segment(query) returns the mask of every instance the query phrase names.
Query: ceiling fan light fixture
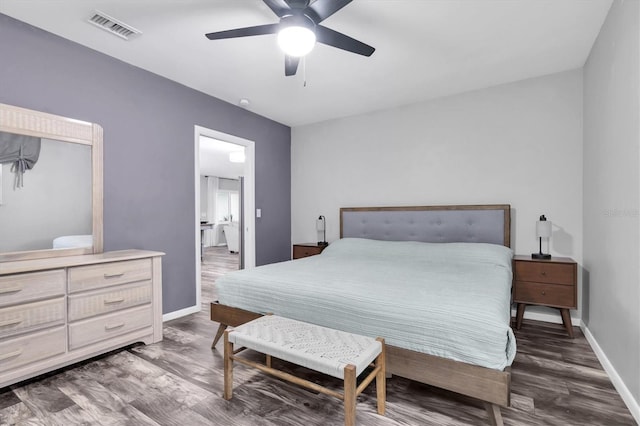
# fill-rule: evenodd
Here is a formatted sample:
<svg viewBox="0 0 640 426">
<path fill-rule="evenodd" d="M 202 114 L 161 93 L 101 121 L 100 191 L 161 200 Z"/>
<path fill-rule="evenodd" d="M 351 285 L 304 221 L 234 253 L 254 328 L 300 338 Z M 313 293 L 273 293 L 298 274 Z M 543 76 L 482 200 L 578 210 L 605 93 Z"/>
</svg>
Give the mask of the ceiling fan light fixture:
<svg viewBox="0 0 640 426">
<path fill-rule="evenodd" d="M 316 36 L 313 30 L 304 26 L 297 26 L 286 26 L 279 31 L 277 36 L 278 44 L 285 54 L 294 57 L 303 57 L 312 51 L 316 41 Z"/>
<path fill-rule="evenodd" d="M 262 0 L 266 5 L 279 19 L 279 23 L 273 23 L 213 32 L 205 34 L 207 39 L 212 40 L 269 35 L 277 35 L 278 45 L 285 52 L 284 63 L 284 70 L 285 76 L 292 76 L 296 74 L 300 59 L 312 51 L 316 42 L 349 52 L 368 57 L 374 53 L 375 48 L 337 31 L 331 29 L 320 24 L 353 1 L 354 0 Z"/>
</svg>

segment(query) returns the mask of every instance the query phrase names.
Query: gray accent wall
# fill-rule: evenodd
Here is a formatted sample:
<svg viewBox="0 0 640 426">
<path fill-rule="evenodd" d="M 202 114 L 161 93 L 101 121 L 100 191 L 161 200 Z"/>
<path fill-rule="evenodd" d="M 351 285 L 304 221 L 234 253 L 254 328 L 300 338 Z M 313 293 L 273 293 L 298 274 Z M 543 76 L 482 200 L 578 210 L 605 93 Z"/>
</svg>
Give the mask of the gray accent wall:
<svg viewBox="0 0 640 426">
<path fill-rule="evenodd" d="M 640 249 L 640 123 L 640 71 L 640 2 L 615 0 L 584 67 L 584 201 L 583 205 L 584 227 L 583 321 L 619 378 L 613 377 L 614 383 L 621 379 L 631 396 L 621 391 L 622 396 L 635 399 L 636 419 L 640 402 Z M 630 408 L 634 405 L 627 401 Z"/>
<path fill-rule="evenodd" d="M 195 235 L 194 124 L 255 141 L 256 171 L 256 207 L 262 209 L 262 218 L 256 221 L 256 261 L 257 265 L 290 259 L 290 237 L 290 128 L 220 100 L 0 14 L 0 102 L 97 123 L 104 127 L 104 249 L 109 250 L 135 248 L 163 251 L 163 312 L 168 313 L 195 305 Z"/>
</svg>

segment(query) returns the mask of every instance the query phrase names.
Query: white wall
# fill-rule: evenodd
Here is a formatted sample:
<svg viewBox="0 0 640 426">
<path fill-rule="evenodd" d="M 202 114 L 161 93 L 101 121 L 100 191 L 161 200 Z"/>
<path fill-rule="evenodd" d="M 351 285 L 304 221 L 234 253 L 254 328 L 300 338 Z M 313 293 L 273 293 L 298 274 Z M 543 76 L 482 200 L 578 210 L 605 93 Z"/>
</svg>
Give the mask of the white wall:
<svg viewBox="0 0 640 426">
<path fill-rule="evenodd" d="M 331 241 L 339 238 L 339 207 L 364 206 L 509 203 L 512 207 L 512 246 L 519 255 L 538 251 L 534 222 L 543 212 L 555 225 L 550 251 L 553 255 L 570 257 L 582 262 L 582 70 L 566 72 L 485 89 L 405 107 L 299 127 L 292 129 L 292 242 L 316 241 L 315 220 L 321 213 L 327 217 L 327 240 Z"/>
<path fill-rule="evenodd" d="M 584 68 L 584 267 L 585 271 L 584 308 L 583 321 L 613 368 L 610 374 L 619 376 L 627 390 L 618 388 L 624 396 L 628 390 L 636 404 L 626 401 L 640 422 L 640 277 L 639 263 L 640 257 L 640 174 L 640 117 L 639 58 L 640 45 L 639 2 L 615 0 Z"/>
</svg>

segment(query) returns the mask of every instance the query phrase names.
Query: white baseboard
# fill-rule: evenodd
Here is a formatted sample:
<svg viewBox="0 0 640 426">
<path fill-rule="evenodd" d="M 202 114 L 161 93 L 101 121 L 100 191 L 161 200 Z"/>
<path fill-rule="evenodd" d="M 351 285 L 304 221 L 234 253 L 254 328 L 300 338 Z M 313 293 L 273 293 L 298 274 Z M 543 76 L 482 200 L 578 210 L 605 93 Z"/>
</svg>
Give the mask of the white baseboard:
<svg viewBox="0 0 640 426">
<path fill-rule="evenodd" d="M 195 304 L 194 306 L 171 312 L 163 315 L 163 322 L 164 322 L 179 318 L 186 316 L 190 314 L 196 313 L 201 311 L 201 306 Z"/>
<path fill-rule="evenodd" d="M 593 336 L 587 326 L 582 325 L 581 328 L 586 338 L 604 369 L 607 373 L 617 391 L 620 395 L 638 424 L 640 424 L 640 406 L 639 402 L 635 400 L 633 396 L 613 366 L 608 359 L 606 355 Z"/>
<path fill-rule="evenodd" d="M 624 383 L 602 349 L 599 345 L 590 331 L 582 322 L 580 318 L 572 317 L 572 324 L 581 328 L 587 340 L 609 377 L 617 392 L 618 392 L 638 424 L 640 424 L 640 403 L 636 401 L 630 391 Z M 534 320 L 562 324 L 562 320 L 559 314 L 531 311 L 525 311 L 524 318 Z M 515 318 L 516 313 L 516 309 L 512 309 L 512 314 Z"/>
</svg>

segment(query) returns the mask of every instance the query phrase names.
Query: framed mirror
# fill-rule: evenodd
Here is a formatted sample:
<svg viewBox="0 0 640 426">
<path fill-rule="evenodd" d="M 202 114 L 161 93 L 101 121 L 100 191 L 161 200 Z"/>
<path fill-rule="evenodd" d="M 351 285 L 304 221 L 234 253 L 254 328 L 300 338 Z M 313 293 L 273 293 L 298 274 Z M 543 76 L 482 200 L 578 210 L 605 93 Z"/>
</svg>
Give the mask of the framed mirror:
<svg viewBox="0 0 640 426">
<path fill-rule="evenodd" d="M 103 131 L 99 125 L 0 103 L 0 262 L 97 253 L 101 253 L 103 249 L 103 184 L 102 149 Z"/>
</svg>

